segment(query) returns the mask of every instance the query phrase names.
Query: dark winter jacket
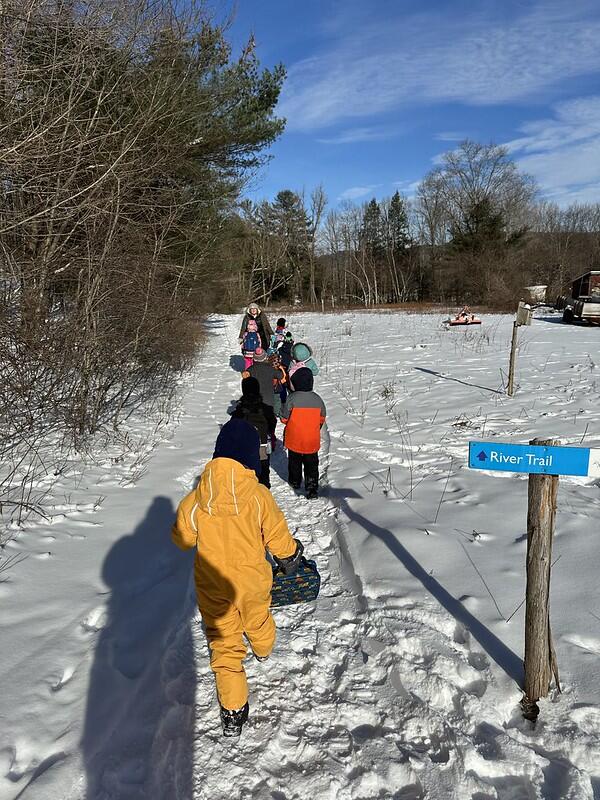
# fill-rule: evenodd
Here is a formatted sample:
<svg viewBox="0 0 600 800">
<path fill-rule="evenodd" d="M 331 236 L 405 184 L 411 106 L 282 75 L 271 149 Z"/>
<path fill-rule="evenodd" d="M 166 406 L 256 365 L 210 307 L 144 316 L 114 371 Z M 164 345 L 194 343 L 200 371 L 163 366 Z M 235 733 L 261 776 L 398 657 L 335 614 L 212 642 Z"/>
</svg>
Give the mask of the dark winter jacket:
<svg viewBox="0 0 600 800">
<path fill-rule="evenodd" d="M 314 380 L 312 373 L 309 368 L 304 367 L 298 370 L 294 376 L 295 391 L 288 398 L 282 411 L 281 420 L 286 426 L 284 438 L 285 447 L 294 452 L 305 454 L 317 453 L 320 448 L 320 430 L 326 419 L 326 410 L 324 402 L 319 395 L 312 391 Z"/>
<path fill-rule="evenodd" d="M 273 407 L 269 406 L 263 402 L 257 390 L 257 394 L 249 394 L 243 395 L 238 402 L 234 411 L 231 416 L 236 419 L 242 419 L 254 426 L 258 432 L 260 439 L 261 445 L 266 445 L 275 429 L 276 425 L 276 419 L 274 414 Z M 252 381 L 256 383 L 255 379 L 249 378 L 248 381 Z"/>
<path fill-rule="evenodd" d="M 292 354 L 293 340 L 285 340 L 278 348 L 277 352 L 280 357 L 282 365 L 287 369 L 289 368 L 292 360 Z"/>
<path fill-rule="evenodd" d="M 274 404 L 274 381 L 278 380 L 280 376 L 280 372 L 273 367 L 267 360 L 263 362 L 254 362 L 247 372 L 243 373 L 244 377 L 247 375 L 256 379 L 260 385 L 260 392 L 263 402 L 272 408 Z"/>
<path fill-rule="evenodd" d="M 265 314 L 259 309 L 259 313 L 255 316 L 250 314 L 247 308 L 243 319 L 239 334 L 239 338 L 242 339 L 245 332 L 246 332 L 248 323 L 252 319 L 256 321 L 261 342 L 261 346 L 265 351 L 269 349 L 271 337 L 273 335 L 273 331 Z M 249 307 L 255 307 L 253 305 Z"/>
</svg>

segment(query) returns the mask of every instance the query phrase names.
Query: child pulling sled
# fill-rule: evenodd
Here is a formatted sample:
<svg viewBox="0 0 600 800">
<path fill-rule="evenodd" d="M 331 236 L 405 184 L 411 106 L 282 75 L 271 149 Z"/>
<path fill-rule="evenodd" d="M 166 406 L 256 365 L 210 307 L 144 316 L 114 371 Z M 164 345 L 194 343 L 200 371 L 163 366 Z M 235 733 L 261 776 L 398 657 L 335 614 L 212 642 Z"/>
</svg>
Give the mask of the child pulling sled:
<svg viewBox="0 0 600 800">
<path fill-rule="evenodd" d="M 239 736 L 249 711 L 247 681 L 243 663 L 247 652 L 246 639 L 256 659 L 263 662 L 271 654 L 275 641 L 275 623 L 270 611 L 273 570 L 265 555 L 267 549 L 285 575 L 293 574 L 301 564 L 303 548 L 301 543 L 291 536 L 283 514 L 267 488 L 257 481 L 261 470 L 259 454 L 260 438 L 254 427 L 245 420 L 234 418 L 224 425 L 217 440 L 213 458 L 206 466 L 197 487 L 180 502 L 172 535 L 174 543 L 183 550 L 195 549 L 195 581 L 198 606 L 203 619 L 211 653 L 210 665 L 215 675 L 223 734 L 228 737 Z"/>
</svg>

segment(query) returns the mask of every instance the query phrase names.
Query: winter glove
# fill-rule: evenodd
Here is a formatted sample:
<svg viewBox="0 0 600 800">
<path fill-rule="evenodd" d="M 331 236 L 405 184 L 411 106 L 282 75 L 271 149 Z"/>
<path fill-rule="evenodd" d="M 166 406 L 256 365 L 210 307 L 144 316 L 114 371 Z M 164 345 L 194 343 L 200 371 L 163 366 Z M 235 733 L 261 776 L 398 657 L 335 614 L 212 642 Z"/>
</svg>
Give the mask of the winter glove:
<svg viewBox="0 0 600 800">
<path fill-rule="evenodd" d="M 276 448 L 277 441 L 275 433 L 272 433 L 270 439 L 271 437 L 271 452 L 275 452 Z"/>
<path fill-rule="evenodd" d="M 296 543 L 296 552 L 291 556 L 283 559 L 276 556 L 273 556 L 279 571 L 283 572 L 284 575 L 293 575 L 298 569 L 301 562 L 304 548 L 300 540 L 294 539 Z"/>
</svg>

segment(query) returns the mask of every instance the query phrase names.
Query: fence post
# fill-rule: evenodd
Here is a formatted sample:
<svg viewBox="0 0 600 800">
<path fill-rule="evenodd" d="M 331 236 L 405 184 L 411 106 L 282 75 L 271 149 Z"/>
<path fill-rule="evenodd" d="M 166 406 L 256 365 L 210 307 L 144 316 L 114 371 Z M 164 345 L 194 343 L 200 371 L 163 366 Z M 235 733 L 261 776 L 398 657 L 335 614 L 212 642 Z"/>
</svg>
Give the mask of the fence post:
<svg viewBox="0 0 600 800">
<path fill-rule="evenodd" d="M 539 713 L 537 702 L 539 698 L 547 696 L 553 676 L 560 692 L 559 675 L 550 627 L 549 604 L 552 546 L 555 523 L 559 479 L 557 475 L 530 474 L 528 481 L 527 560 L 526 614 L 525 619 L 525 677 L 524 696 L 521 703 L 525 718 L 535 721 Z M 560 444 L 557 440 L 533 439 L 529 444 L 539 446 L 556 446 Z"/>
<path fill-rule="evenodd" d="M 513 323 L 513 330 L 511 347 L 509 369 L 507 393 L 512 398 L 514 390 L 514 379 L 516 363 L 516 359 L 518 336 L 518 324 L 516 320 Z"/>
</svg>

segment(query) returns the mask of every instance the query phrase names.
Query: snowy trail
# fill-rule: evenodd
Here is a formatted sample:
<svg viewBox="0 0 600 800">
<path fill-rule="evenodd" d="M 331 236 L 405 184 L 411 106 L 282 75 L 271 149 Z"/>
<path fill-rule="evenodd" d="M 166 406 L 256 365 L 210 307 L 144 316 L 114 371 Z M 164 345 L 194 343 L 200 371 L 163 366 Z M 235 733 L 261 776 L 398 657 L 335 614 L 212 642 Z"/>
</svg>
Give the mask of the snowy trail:
<svg viewBox="0 0 600 800">
<path fill-rule="evenodd" d="M 239 745 L 224 745 L 216 712 L 216 702 L 206 643 L 199 627 L 193 628 L 197 668 L 194 797 L 198 800 L 236 797 L 296 800 L 311 797 L 351 800 L 361 798 L 509 800 L 592 798 L 590 781 L 561 752 L 558 738 L 552 743 L 558 752 L 540 752 L 516 706 L 520 695 L 513 683 L 512 700 L 506 698 L 507 677 L 491 661 L 460 620 L 448 612 L 432 593 L 424 598 L 378 588 L 376 582 L 363 587 L 353 564 L 347 540 L 350 505 L 357 491 L 330 484 L 325 497 L 311 503 L 286 486 L 286 458 L 280 450 L 273 458 L 272 492 L 285 513 L 293 533 L 303 539 L 308 555 L 317 559 L 324 580 L 318 604 L 275 610 L 279 637 L 273 657 L 263 665 L 248 658 L 251 716 Z M 239 376 L 232 372 L 224 378 L 225 396 L 237 396 Z M 326 435 L 320 465 L 328 477 L 330 460 Z M 318 386 L 328 403 L 337 400 L 322 378 Z M 520 661 L 508 650 L 514 661 L 505 667 L 520 676 Z M 235 320 L 229 330 L 231 348 L 235 352 Z M 333 427 L 329 434 L 335 442 L 338 432 Z"/>
<path fill-rule="evenodd" d="M 0 660 L 2 691 L 0 738 L 0 796 L 1 800 L 74 798 L 132 800 L 191 797 L 195 666 L 191 628 L 195 611 L 190 572 L 193 557 L 178 553 L 168 537 L 178 501 L 210 454 L 218 431 L 217 410 L 223 406 L 216 383 L 200 370 L 186 380 L 183 408 L 160 442 L 151 441 L 150 421 L 140 419 L 137 445 L 132 437 L 133 452 L 104 458 L 86 468 L 84 484 L 77 463 L 53 487 L 53 515 L 49 521 L 32 523 L 9 544 L 10 551 L 30 555 L 13 569 L 1 587 L 3 642 L 11 637 L 19 646 L 2 649 Z M 201 364 L 211 364 L 222 375 L 222 320 L 209 322 L 209 337 Z M 78 493 L 90 497 L 97 493 L 96 503 L 77 504 Z M 175 698 L 180 706 L 170 708 Z"/>
<path fill-rule="evenodd" d="M 330 410 L 320 463 L 326 487 L 323 497 L 309 502 L 286 486 L 286 457 L 279 447 L 272 460 L 272 491 L 309 557 L 316 558 L 324 581 L 318 603 L 275 610 L 278 638 L 273 657 L 263 664 L 248 657 L 251 715 L 240 742 L 223 741 L 208 650 L 194 601 L 190 559 L 172 547 L 168 533 L 176 505 L 208 459 L 231 400 L 239 396 L 239 375 L 227 361 L 237 350 L 237 317 L 211 318 L 208 342 L 196 373 L 188 381 L 179 426 L 144 459 L 144 470 L 131 485 L 114 465 L 100 464 L 87 481 L 102 495 L 97 504 L 56 503 L 56 522 L 31 529 L 13 543 L 16 551 L 52 549 L 47 558 L 29 558 L 17 567 L 9 583 L 0 585 L 4 624 L 21 648 L 2 653 L 0 676 L 5 697 L 15 697 L 0 718 L 0 800 L 249 800 L 303 800 L 310 797 L 357 800 L 598 800 L 600 791 L 600 707 L 567 699 L 546 704 L 536 731 L 521 719 L 518 709 L 518 647 L 499 636 L 476 592 L 456 593 L 449 576 L 423 550 L 426 505 L 417 483 L 413 507 L 396 500 L 400 478 L 391 476 L 379 500 L 366 481 L 387 482 L 386 470 L 397 467 L 403 480 L 427 476 L 423 489 L 437 500 L 447 473 L 434 448 L 407 439 L 398 444 L 382 424 L 365 428 L 362 391 L 375 392 L 327 369 L 316 383 Z M 430 396 L 431 378 L 416 374 L 414 387 L 401 398 L 425 397 L 418 414 L 433 428 L 440 404 Z M 448 490 L 462 515 L 476 502 L 461 473 L 449 479 Z M 448 558 L 447 527 L 431 525 L 425 544 Z M 481 390 L 475 402 L 490 404 L 489 428 L 501 424 L 502 406 L 492 393 Z M 459 458 L 464 446 L 457 430 L 442 438 L 444 454 Z M 573 647 L 595 654 L 598 640 L 572 633 Z M 26 587 L 39 586 L 44 605 L 22 603 Z M 309 341 L 327 333 L 327 325 L 310 317 Z M 456 397 L 439 414 L 455 414 Z M 418 366 L 428 363 L 417 350 Z M 521 415 L 512 424 L 525 425 Z"/>
</svg>

